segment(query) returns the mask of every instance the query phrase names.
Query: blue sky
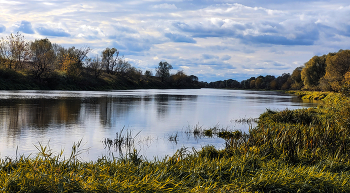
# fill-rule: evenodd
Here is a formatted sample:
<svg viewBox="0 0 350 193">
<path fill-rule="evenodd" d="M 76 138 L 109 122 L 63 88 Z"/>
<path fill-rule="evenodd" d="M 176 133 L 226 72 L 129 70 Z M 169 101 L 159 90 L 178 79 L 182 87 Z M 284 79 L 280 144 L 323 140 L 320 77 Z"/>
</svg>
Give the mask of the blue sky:
<svg viewBox="0 0 350 193">
<path fill-rule="evenodd" d="M 350 41 L 350 2 L 346 0 L 302 0 L 215 0 L 211 1 L 207 0 L 121 0 L 117 1 L 107 0 L 98 1 L 82 0 L 69 1 L 65 0 L 30 0 L 22 1 L 0 0 L 0 35 L 4 37 L 19 30 L 28 41 L 47 37 L 53 42 L 67 47 L 72 46 L 79 47 L 88 46 L 92 48 L 91 56 L 98 54 L 106 47 L 114 47 L 134 66 L 142 70 L 154 70 L 160 61 L 166 61 L 174 67 L 172 73 L 182 69 L 187 75 L 194 74 L 202 81 L 214 81 L 232 78 L 237 80 L 241 80 L 260 75 L 273 75 L 278 76 L 284 73 L 290 73 L 297 67 L 302 65 L 315 55 L 322 55 L 342 49 L 349 49 Z"/>
</svg>

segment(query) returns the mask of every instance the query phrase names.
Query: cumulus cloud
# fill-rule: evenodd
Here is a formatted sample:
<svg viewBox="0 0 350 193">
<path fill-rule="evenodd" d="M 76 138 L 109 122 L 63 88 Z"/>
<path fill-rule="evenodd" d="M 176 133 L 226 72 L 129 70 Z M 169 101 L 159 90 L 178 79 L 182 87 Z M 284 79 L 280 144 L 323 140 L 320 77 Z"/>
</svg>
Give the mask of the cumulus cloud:
<svg viewBox="0 0 350 193">
<path fill-rule="evenodd" d="M 80 25 L 78 31 L 79 32 L 77 36 L 77 37 L 82 38 L 84 38 L 92 40 L 99 39 L 105 36 L 105 35 L 102 30 L 98 27 L 95 27 L 87 25 Z"/>
<path fill-rule="evenodd" d="M 179 42 L 192 43 L 196 43 L 196 41 L 192 38 L 184 35 L 172 33 L 165 33 L 165 36 L 174 42 Z"/>
<path fill-rule="evenodd" d="M 235 22 L 231 20 L 212 21 L 208 20 L 204 22 L 185 23 L 183 22 L 178 22 L 173 24 L 175 27 L 184 32 L 191 33 L 195 37 L 207 38 L 210 37 L 228 37 L 235 38 L 239 39 L 245 43 L 264 44 L 287 45 L 313 45 L 319 38 L 319 29 L 316 24 L 302 25 L 298 25 L 294 26 L 292 30 L 288 30 L 279 24 L 274 25 L 276 26 L 271 26 L 271 23 L 266 23 L 266 22 L 257 24 L 252 22 L 243 24 Z"/>
<path fill-rule="evenodd" d="M 27 34 L 33 34 L 36 32 L 34 32 L 32 27 L 31 22 L 29 22 L 24 20 L 22 21 L 21 22 L 21 23 L 17 30 Z"/>
<path fill-rule="evenodd" d="M 51 28 L 47 26 L 42 26 L 44 27 L 40 27 L 36 28 L 36 31 L 41 35 L 48 36 L 65 37 L 70 37 L 70 34 L 66 32 L 62 29 L 58 28 Z"/>
</svg>

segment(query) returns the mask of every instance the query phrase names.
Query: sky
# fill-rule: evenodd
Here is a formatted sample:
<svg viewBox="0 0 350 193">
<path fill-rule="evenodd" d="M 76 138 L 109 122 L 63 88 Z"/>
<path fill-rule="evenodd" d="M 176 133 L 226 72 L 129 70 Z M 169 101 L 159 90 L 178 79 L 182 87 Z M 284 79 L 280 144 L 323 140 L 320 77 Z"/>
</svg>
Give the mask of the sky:
<svg viewBox="0 0 350 193">
<path fill-rule="evenodd" d="M 272 75 L 279 76 L 283 73 L 292 73 L 295 68 L 301 66 L 315 55 L 321 55 L 339 51 L 341 49 L 349 49 L 350 41 L 350 2 L 346 0 L 214 0 L 123 0 L 116 1 L 108 0 L 76 0 L 72 1 L 64 0 L 0 0 L 0 36 L 5 37 L 13 33 L 19 32 L 28 40 L 47 38 L 52 42 L 67 47 L 74 46 L 78 48 L 87 46 L 91 48 L 90 57 L 98 56 L 104 48 L 116 48 L 123 57 L 135 67 L 143 71 L 150 70 L 154 72 L 160 61 L 166 61 L 173 66 L 171 73 L 175 73 L 179 70 L 183 70 L 186 74 L 198 76 L 200 81 L 215 81 L 227 79 L 243 80 L 261 75 Z"/>
</svg>

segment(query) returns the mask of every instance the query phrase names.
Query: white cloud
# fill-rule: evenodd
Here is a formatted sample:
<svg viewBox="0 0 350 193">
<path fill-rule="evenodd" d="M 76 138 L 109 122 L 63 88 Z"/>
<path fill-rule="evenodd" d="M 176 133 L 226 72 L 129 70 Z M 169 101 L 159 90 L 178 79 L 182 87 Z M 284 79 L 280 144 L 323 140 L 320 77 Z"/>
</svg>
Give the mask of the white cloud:
<svg viewBox="0 0 350 193">
<path fill-rule="evenodd" d="M 174 4 L 170 4 L 164 3 L 165 4 L 154 5 L 153 8 L 158 9 L 177 9 L 177 8 Z"/>
</svg>

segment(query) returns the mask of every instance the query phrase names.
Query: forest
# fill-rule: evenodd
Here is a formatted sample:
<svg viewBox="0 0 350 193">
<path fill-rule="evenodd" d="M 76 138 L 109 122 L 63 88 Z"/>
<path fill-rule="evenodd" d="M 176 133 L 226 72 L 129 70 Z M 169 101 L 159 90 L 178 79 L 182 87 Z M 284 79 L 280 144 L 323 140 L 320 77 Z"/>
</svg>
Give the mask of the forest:
<svg viewBox="0 0 350 193">
<path fill-rule="evenodd" d="M 236 80 L 230 79 L 222 81 L 211 82 L 206 86 L 213 88 L 225 88 L 248 89 L 282 90 L 299 90 L 322 91 L 330 91 L 346 93 L 349 93 L 350 77 L 350 50 L 339 50 L 338 52 L 320 56 L 314 56 L 302 66 L 295 68 L 292 74 L 288 73 L 284 73 L 280 76 L 276 77 L 271 75 L 252 77 L 246 80 L 239 82 Z"/>
<path fill-rule="evenodd" d="M 155 76 L 151 70 L 142 71 L 133 66 L 120 55 L 119 51 L 115 48 L 106 48 L 100 54 L 90 58 L 88 54 L 92 51 L 90 47 L 85 47 L 77 48 L 73 46 L 68 48 L 52 42 L 48 39 L 38 39 L 34 41 L 28 41 L 19 33 L 0 38 L 0 89 L 4 90 L 31 89 L 68 90 L 97 90 L 120 89 L 151 88 L 199 88 L 201 83 L 198 82 L 198 77 L 191 75 L 186 75 L 183 71 L 179 70 L 174 74 L 170 74 L 170 70 L 174 67 L 165 61 L 160 61 L 155 70 Z"/>
</svg>

